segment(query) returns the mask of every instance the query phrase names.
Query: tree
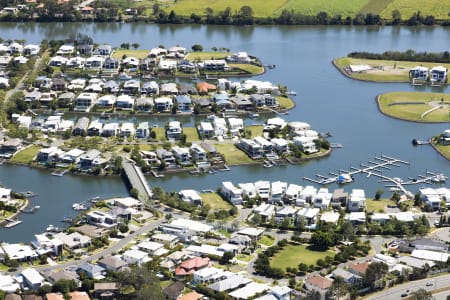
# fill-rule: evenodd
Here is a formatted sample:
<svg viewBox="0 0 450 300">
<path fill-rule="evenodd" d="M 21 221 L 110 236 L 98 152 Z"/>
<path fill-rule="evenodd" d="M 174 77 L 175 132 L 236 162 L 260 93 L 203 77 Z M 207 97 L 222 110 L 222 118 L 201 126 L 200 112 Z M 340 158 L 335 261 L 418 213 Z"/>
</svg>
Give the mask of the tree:
<svg viewBox="0 0 450 300">
<path fill-rule="evenodd" d="M 371 289 L 376 289 L 379 285 L 379 280 L 383 279 L 385 275 L 386 275 L 388 271 L 388 267 L 385 263 L 381 262 L 372 262 L 368 267 L 364 278 L 366 283 L 370 286 Z"/>
<path fill-rule="evenodd" d="M 139 48 L 140 46 L 140 44 L 136 42 L 132 43 L 132 46 L 135 50 Z"/>
<path fill-rule="evenodd" d="M 317 231 L 312 234 L 310 241 L 313 244 L 326 249 L 331 246 L 333 245 L 333 240 L 331 235 L 329 232 Z"/>
<path fill-rule="evenodd" d="M 428 291 L 422 288 L 414 292 L 412 292 L 410 297 L 408 298 L 411 300 L 430 300 L 434 299 L 431 293 Z M 448 297 L 447 298 L 448 300 Z"/>
<path fill-rule="evenodd" d="M 342 297 L 345 296 L 349 291 L 349 286 L 345 281 L 343 277 L 339 276 L 337 276 L 334 280 L 329 290 L 329 295 L 333 296 L 335 300 L 336 299 L 339 300 L 341 296 Z"/>
<path fill-rule="evenodd" d="M 233 259 L 234 255 L 235 254 L 231 251 L 226 251 L 228 252 L 225 252 L 221 258 L 220 257 L 219 263 L 223 265 L 225 264 L 229 264 L 231 259 Z"/>
<path fill-rule="evenodd" d="M 199 44 L 196 44 L 191 47 L 194 52 L 199 52 L 203 51 L 203 46 Z"/>
<path fill-rule="evenodd" d="M 392 13 L 393 22 L 391 22 L 395 25 L 396 25 L 400 24 L 402 17 L 400 11 L 396 9 L 397 10 L 393 10 Z"/>
</svg>

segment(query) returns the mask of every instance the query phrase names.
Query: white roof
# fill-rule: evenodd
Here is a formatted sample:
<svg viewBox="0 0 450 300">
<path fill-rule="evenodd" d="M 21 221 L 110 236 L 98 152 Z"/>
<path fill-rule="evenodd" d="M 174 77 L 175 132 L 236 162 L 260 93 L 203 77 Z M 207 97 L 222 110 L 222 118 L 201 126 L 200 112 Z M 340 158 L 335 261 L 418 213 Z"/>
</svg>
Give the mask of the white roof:
<svg viewBox="0 0 450 300">
<path fill-rule="evenodd" d="M 345 215 L 345 219 L 351 221 L 365 222 L 366 218 L 365 212 L 352 212 Z"/>
<path fill-rule="evenodd" d="M 262 229 L 260 229 L 252 227 L 248 227 L 243 229 L 237 232 L 238 234 L 245 235 L 253 237 L 256 237 L 262 234 L 265 231 Z"/>
<path fill-rule="evenodd" d="M 301 210 L 297 212 L 297 215 L 300 216 L 310 219 L 313 218 L 319 214 L 320 210 L 319 208 L 302 208 Z"/>
<path fill-rule="evenodd" d="M 243 125 L 243 119 L 239 118 L 228 118 L 228 120 L 230 127 L 244 126 Z"/>
<path fill-rule="evenodd" d="M 31 247 L 27 245 L 15 244 L 2 244 L 2 247 L 5 253 L 6 254 L 11 258 L 9 259 L 17 260 L 15 259 L 20 260 L 29 257 L 37 257 L 36 253 Z"/>
<path fill-rule="evenodd" d="M 298 195 L 303 189 L 303 187 L 295 184 L 289 184 L 289 185 L 285 193 L 285 194 L 289 196 L 292 195 Z"/>
<path fill-rule="evenodd" d="M 164 247 L 164 244 L 159 243 L 151 241 L 144 241 L 136 245 L 140 248 L 142 248 L 151 251 L 155 251 L 159 249 Z"/>
<path fill-rule="evenodd" d="M 429 260 L 425 260 L 409 256 L 403 256 L 399 257 L 398 261 L 412 267 L 419 268 L 421 268 L 425 266 L 425 264 L 428 264 L 430 268 L 434 266 L 435 264 L 435 263 Z"/>
<path fill-rule="evenodd" d="M 376 220 L 374 221 L 379 220 L 377 221 L 382 220 L 388 220 L 390 219 L 390 215 L 386 213 L 372 213 L 374 214 L 370 216 L 371 221 L 372 220 Z"/>
<path fill-rule="evenodd" d="M 360 72 L 370 70 L 372 69 L 372 67 L 368 65 L 351 65 L 349 66 L 352 72 Z"/>
<path fill-rule="evenodd" d="M 230 296 L 237 299 L 247 299 L 255 295 L 263 292 L 271 288 L 267 285 L 254 282 L 251 282 L 245 286 L 236 290 L 231 293 L 229 293 Z"/>
<path fill-rule="evenodd" d="M 407 212 L 403 212 L 391 213 L 390 215 L 396 218 L 398 221 L 403 222 L 413 222 L 414 220 L 414 216 L 412 212 L 410 211 L 405 211 Z"/>
<path fill-rule="evenodd" d="M 119 204 L 122 206 L 129 207 L 138 206 L 142 203 L 140 201 L 134 198 L 130 197 L 125 197 L 121 198 L 114 198 L 113 200 L 115 205 Z"/>
<path fill-rule="evenodd" d="M 205 244 L 203 244 L 199 246 L 195 245 L 191 245 L 186 248 L 187 251 L 191 251 L 191 252 L 205 255 L 212 255 L 216 256 L 221 257 L 223 256 L 224 252 L 219 250 L 218 249 L 217 247 Z"/>
<path fill-rule="evenodd" d="M 413 250 L 411 254 L 411 256 L 416 258 L 434 261 L 447 262 L 449 257 L 449 254 L 443 252 L 439 252 L 426 250 Z"/>
<path fill-rule="evenodd" d="M 247 278 L 240 274 L 234 274 L 234 275 L 230 277 L 220 281 L 214 283 L 209 285 L 208 287 L 216 291 L 220 292 L 225 291 L 232 290 L 240 286 L 245 285 L 253 281 Z"/>
<path fill-rule="evenodd" d="M 288 141 L 286 139 L 280 138 L 275 138 L 271 139 L 271 141 L 274 145 L 279 147 L 283 147 L 288 145 Z"/>
<path fill-rule="evenodd" d="M 192 231 L 202 232 L 205 233 L 210 231 L 214 228 L 212 226 L 196 221 L 191 220 L 187 219 L 174 219 L 171 223 L 171 225 L 187 227 L 188 228 Z"/>
<path fill-rule="evenodd" d="M 147 253 L 139 250 L 133 249 L 132 249 L 124 252 L 123 255 L 124 257 L 128 257 L 135 260 L 141 260 L 147 257 L 148 256 Z"/>
<path fill-rule="evenodd" d="M 159 233 L 152 235 L 152 237 L 151 238 L 156 240 L 167 241 L 169 242 L 177 240 L 179 238 L 176 235 L 163 233 Z"/>
<path fill-rule="evenodd" d="M 286 126 L 287 124 L 287 123 L 284 119 L 277 117 L 273 118 L 271 118 L 266 121 L 266 124 L 269 125 L 273 125 L 278 126 L 282 128 Z"/>
<path fill-rule="evenodd" d="M 0 273 L 0 290 L 11 293 L 15 292 L 18 289 L 20 289 L 20 285 L 16 283 L 16 282 L 11 275 L 1 275 Z"/>
<path fill-rule="evenodd" d="M 325 212 L 321 215 L 320 219 L 322 222 L 329 223 L 337 223 L 337 222 L 339 219 L 339 213 L 335 212 Z"/>
<path fill-rule="evenodd" d="M 43 276 L 38 272 L 34 269 L 30 268 L 27 268 L 21 272 L 21 275 L 29 282 L 33 285 L 35 285 L 42 284 L 45 280 Z"/>
<path fill-rule="evenodd" d="M 441 66 L 435 66 L 437 67 L 433 67 L 431 70 L 431 72 L 436 71 L 447 72 L 447 69 L 445 67 Z"/>
<path fill-rule="evenodd" d="M 213 131 L 213 127 L 211 123 L 209 122 L 200 122 L 200 128 L 204 131 Z"/>
</svg>

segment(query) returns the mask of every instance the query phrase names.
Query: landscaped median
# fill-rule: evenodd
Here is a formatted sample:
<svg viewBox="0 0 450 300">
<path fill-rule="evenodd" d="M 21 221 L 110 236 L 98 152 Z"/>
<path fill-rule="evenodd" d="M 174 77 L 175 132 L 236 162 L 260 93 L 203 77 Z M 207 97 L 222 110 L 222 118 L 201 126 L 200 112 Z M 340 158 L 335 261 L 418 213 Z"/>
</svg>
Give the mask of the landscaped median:
<svg viewBox="0 0 450 300">
<path fill-rule="evenodd" d="M 409 73 L 410 69 L 419 66 L 430 68 L 438 66 L 438 65 L 448 69 L 450 68 L 450 64 L 428 62 L 406 61 L 382 60 L 368 59 L 345 57 L 344 57 L 333 60 L 333 64 L 346 76 L 353 79 L 377 82 L 410 82 Z M 349 68 L 350 65 L 359 66 L 368 66 L 372 69 L 358 72 L 352 72 Z"/>
<path fill-rule="evenodd" d="M 378 106 L 381 112 L 386 115 L 394 118 L 409 121 L 429 123 L 450 122 L 450 94 L 436 93 L 406 92 L 392 92 L 379 95 L 377 99 Z"/>
</svg>

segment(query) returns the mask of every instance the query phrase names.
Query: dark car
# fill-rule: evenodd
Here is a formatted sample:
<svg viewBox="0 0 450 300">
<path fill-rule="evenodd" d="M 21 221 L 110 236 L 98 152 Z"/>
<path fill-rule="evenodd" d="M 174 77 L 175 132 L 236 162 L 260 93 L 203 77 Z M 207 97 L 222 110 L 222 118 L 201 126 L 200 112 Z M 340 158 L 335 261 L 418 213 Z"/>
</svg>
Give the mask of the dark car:
<svg viewBox="0 0 450 300">
<path fill-rule="evenodd" d="M 403 297 L 407 297 L 409 295 L 406 293 L 402 293 L 404 294 L 401 294 L 402 299 Z"/>
</svg>

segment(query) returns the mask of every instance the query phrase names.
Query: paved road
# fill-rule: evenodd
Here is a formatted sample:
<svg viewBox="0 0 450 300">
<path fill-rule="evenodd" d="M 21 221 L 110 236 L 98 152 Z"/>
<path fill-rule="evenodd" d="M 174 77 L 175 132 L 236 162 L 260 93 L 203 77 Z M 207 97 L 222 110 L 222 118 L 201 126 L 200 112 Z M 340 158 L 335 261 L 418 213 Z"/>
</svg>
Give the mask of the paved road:
<svg viewBox="0 0 450 300">
<path fill-rule="evenodd" d="M 144 234 L 154 229 L 160 225 L 163 221 L 163 219 L 159 219 L 151 222 L 138 229 L 134 232 L 121 239 L 117 242 L 106 249 L 100 251 L 90 256 L 79 259 L 79 260 L 62 263 L 52 266 L 46 266 L 38 267 L 40 266 L 35 267 L 36 270 L 41 271 L 47 271 L 57 269 L 61 269 L 74 266 L 81 265 L 81 264 L 97 260 L 101 257 L 105 257 L 110 255 L 113 253 L 118 251 L 132 241 L 139 235 Z"/>
<path fill-rule="evenodd" d="M 390 288 L 372 295 L 366 298 L 366 300 L 376 300 L 380 299 L 387 300 L 397 300 L 405 297 L 400 296 L 403 294 L 409 294 L 422 288 L 428 291 L 432 291 L 436 289 L 440 289 L 450 287 L 450 275 L 446 274 L 441 276 L 415 281 L 410 282 Z M 427 287 L 427 283 L 431 283 L 431 285 Z M 409 290 L 409 292 L 406 291 Z"/>
<path fill-rule="evenodd" d="M 444 291 L 446 292 L 442 292 L 434 294 L 433 295 L 434 299 L 437 300 L 447 300 L 447 296 L 449 296 L 450 295 L 450 291 Z"/>
</svg>

